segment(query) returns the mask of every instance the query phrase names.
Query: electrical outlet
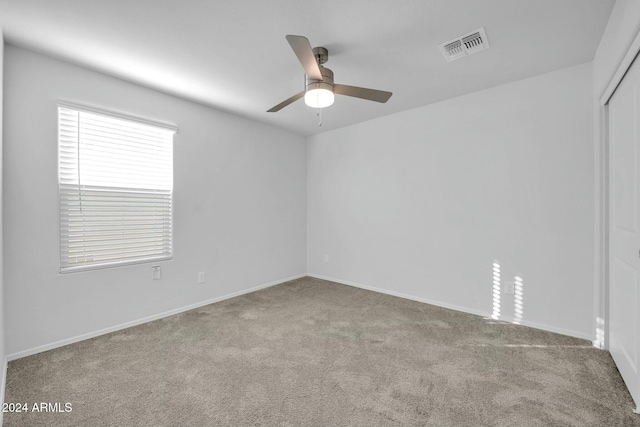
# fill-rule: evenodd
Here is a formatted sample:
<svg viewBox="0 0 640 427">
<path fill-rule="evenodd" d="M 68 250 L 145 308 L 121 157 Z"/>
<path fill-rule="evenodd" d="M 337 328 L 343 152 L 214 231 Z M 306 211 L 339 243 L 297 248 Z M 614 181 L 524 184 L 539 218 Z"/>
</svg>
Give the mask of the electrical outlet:
<svg viewBox="0 0 640 427">
<path fill-rule="evenodd" d="M 503 292 L 506 294 L 513 295 L 514 293 L 514 282 L 505 282 L 503 285 Z"/>
<path fill-rule="evenodd" d="M 205 272 L 198 272 L 197 277 L 197 283 L 205 283 Z"/>
<path fill-rule="evenodd" d="M 159 266 L 153 266 L 151 267 L 152 271 L 152 279 L 155 280 L 160 280 L 161 278 L 161 267 Z"/>
<path fill-rule="evenodd" d="M 324 254 L 324 262 L 327 263 L 329 262 L 329 256 L 328 254 Z"/>
</svg>

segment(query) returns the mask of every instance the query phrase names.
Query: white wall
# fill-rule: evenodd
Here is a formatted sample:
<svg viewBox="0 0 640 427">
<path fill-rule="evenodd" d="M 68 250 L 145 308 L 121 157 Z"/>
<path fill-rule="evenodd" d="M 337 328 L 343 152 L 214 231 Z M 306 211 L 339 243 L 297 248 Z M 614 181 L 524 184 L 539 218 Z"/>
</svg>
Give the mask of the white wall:
<svg viewBox="0 0 640 427">
<path fill-rule="evenodd" d="M 139 319 L 305 273 L 306 227 L 305 146 L 303 137 L 199 105 L 8 45 L 5 50 L 5 153 L 4 174 L 5 280 L 7 353 L 11 355 L 25 354 L 37 348 Z M 152 281 L 150 264 L 59 275 L 58 205 L 57 194 L 57 103 L 60 99 L 114 110 L 175 124 L 179 129 L 174 142 L 174 260 L 162 263 L 162 281 Z M 196 284 L 197 271 L 206 271 L 206 284 Z"/>
<path fill-rule="evenodd" d="M 634 0 L 617 0 L 611 14 L 593 61 L 594 76 L 593 81 L 593 91 L 594 141 L 595 171 L 597 182 L 595 189 L 594 198 L 597 206 L 595 227 L 596 233 L 596 280 L 594 296 L 594 309 L 597 317 L 604 319 L 608 324 L 606 277 L 607 273 L 605 259 L 608 255 L 606 251 L 606 212 L 607 208 L 606 191 L 607 182 L 606 177 L 607 171 L 605 167 L 606 157 L 606 132 L 604 108 L 600 104 L 600 100 L 611 81 L 636 36 L 640 30 L 640 1 Z M 605 336 L 604 346 L 609 347 Z"/>
<path fill-rule="evenodd" d="M 308 273 L 486 315 L 492 312 L 492 262 L 497 259 L 501 265 L 505 282 L 520 274 L 524 280 L 524 312 L 523 323 L 584 338 L 593 338 L 594 170 L 592 116 L 592 64 L 584 64 L 307 138 Z M 503 296 L 502 318 L 513 318 L 513 296 Z M 329 263 L 323 262 L 324 253 L 329 255 Z"/>
</svg>

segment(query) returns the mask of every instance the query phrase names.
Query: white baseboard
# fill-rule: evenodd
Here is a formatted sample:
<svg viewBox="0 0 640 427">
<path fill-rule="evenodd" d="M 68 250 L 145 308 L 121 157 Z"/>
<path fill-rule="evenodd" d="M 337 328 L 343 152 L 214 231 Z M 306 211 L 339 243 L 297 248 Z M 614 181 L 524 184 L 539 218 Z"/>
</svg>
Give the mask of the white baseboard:
<svg viewBox="0 0 640 427">
<path fill-rule="evenodd" d="M 520 322 L 521 325 L 550 332 L 582 339 L 590 341 L 593 346 L 599 349 L 601 347 L 595 343 L 594 337 L 590 334 L 585 333 L 571 330 L 531 321 L 525 319 Z M 508 322 L 513 323 L 514 319 L 512 318 L 501 318 L 501 320 Z"/>
<path fill-rule="evenodd" d="M 308 276 L 320 279 L 334 282 L 380 293 L 420 302 L 445 308 L 485 317 L 489 317 L 491 313 L 481 311 L 441 302 L 406 294 L 375 287 L 354 282 L 313 274 L 307 274 Z"/>
<path fill-rule="evenodd" d="M 492 314 L 489 312 L 438 301 L 374 287 L 354 282 L 313 274 L 307 274 L 307 276 L 338 283 L 363 289 L 403 298 L 454 310 L 489 318 Z M 519 323 L 524 326 L 569 336 L 588 340 L 593 342 L 594 337 L 584 333 L 539 323 L 524 320 Z M 499 320 L 512 323 L 514 319 L 504 317 Z"/>
<path fill-rule="evenodd" d="M 83 334 L 51 343 L 18 352 L 7 355 L 5 363 L 5 373 L 6 371 L 6 362 L 14 360 L 60 347 L 88 339 L 114 332 L 177 314 L 228 299 L 270 287 L 306 276 L 306 274 L 300 274 L 250 288 L 229 294 L 175 309 L 138 319 L 103 329 Z"/>
<path fill-rule="evenodd" d="M 6 381 L 6 372 L 7 362 L 81 341 L 110 333 L 177 314 L 231 298 L 249 293 L 303 277 L 307 276 L 381 293 L 428 304 L 485 317 L 491 317 L 489 312 L 406 294 L 353 282 L 315 274 L 300 274 L 233 293 L 153 315 L 110 327 L 76 336 L 40 346 L 7 355 L 4 362 L 4 377 Z M 521 321 L 522 325 L 560 334 L 593 341 L 593 337 L 587 334 L 530 321 Z M 3 398 L 5 381 L 2 381 L 0 392 Z M 514 319 L 502 318 L 503 321 L 510 322 Z"/>
</svg>

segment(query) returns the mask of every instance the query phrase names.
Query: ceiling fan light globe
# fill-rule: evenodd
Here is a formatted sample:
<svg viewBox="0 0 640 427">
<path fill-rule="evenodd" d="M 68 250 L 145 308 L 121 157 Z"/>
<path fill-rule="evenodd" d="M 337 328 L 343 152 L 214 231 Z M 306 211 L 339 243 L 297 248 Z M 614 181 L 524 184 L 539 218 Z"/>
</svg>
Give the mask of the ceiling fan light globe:
<svg viewBox="0 0 640 427">
<path fill-rule="evenodd" d="M 332 90 L 325 89 L 320 88 L 318 89 L 312 89 L 308 90 L 305 94 L 305 104 L 313 108 L 324 108 L 329 106 L 333 104 L 335 96 Z"/>
</svg>

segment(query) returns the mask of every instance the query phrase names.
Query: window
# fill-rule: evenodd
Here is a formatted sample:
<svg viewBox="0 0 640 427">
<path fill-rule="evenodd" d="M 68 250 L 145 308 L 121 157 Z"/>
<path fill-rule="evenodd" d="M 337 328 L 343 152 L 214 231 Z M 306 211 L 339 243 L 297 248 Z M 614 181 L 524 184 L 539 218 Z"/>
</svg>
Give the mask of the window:
<svg viewBox="0 0 640 427">
<path fill-rule="evenodd" d="M 59 180 L 61 272 L 65 272 L 167 259 L 172 258 L 173 136 L 176 130 L 60 104 L 58 108 L 59 132 Z"/>
</svg>

